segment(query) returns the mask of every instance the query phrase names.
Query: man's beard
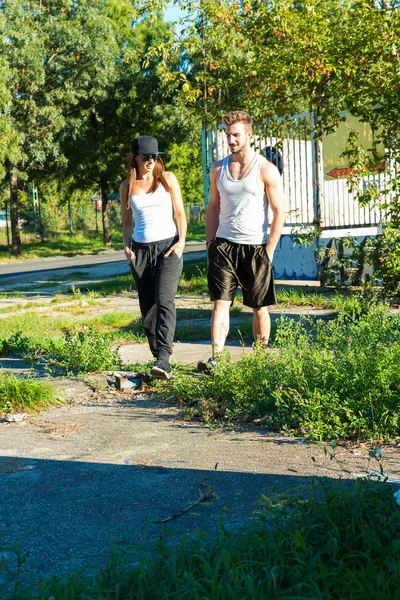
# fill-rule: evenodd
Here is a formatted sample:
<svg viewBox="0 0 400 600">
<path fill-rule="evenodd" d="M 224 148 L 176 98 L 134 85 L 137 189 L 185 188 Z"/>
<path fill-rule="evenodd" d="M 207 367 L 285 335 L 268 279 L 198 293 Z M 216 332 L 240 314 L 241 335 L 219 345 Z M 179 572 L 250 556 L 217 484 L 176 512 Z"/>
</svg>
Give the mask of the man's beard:
<svg viewBox="0 0 400 600">
<path fill-rule="evenodd" d="M 237 154 L 241 152 L 246 148 L 247 142 L 241 146 L 237 147 L 234 149 L 229 148 L 232 154 Z"/>
</svg>

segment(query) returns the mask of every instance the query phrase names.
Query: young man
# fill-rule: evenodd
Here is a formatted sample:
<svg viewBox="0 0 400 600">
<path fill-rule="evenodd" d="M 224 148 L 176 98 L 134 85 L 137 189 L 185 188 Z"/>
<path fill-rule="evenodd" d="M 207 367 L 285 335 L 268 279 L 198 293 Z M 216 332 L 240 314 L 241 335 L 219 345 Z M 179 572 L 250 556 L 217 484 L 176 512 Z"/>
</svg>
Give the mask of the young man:
<svg viewBox="0 0 400 600">
<path fill-rule="evenodd" d="M 254 151 L 250 144 L 252 137 L 252 119 L 245 111 L 233 111 L 224 116 L 227 140 L 231 154 L 212 165 L 210 176 L 211 183 L 209 204 L 206 216 L 206 235 L 209 261 L 208 282 L 210 296 L 214 303 L 211 322 L 212 356 L 208 361 L 199 361 L 198 370 L 209 371 L 215 367 L 215 355 L 222 351 L 229 331 L 229 310 L 238 286 L 243 290 L 243 303 L 253 309 L 253 331 L 255 340 L 259 339 L 267 347 L 270 333 L 270 319 L 268 306 L 276 303 L 272 267 L 274 252 L 280 238 L 285 220 L 283 191 L 280 174 L 276 166 Z M 268 237 L 268 207 L 272 210 L 273 220 Z"/>
</svg>

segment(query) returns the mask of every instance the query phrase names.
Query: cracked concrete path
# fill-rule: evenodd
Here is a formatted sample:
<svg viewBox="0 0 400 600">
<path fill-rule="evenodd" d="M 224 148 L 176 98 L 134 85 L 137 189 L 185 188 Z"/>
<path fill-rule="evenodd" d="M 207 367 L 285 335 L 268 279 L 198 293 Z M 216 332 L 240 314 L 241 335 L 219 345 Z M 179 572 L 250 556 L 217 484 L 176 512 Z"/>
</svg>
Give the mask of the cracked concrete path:
<svg viewBox="0 0 400 600">
<path fill-rule="evenodd" d="M 0 487 L 1 491 L 0 524 L 0 553 L 11 570 L 15 567 L 16 559 L 12 549 L 18 545 L 27 559 L 24 570 L 34 569 L 35 577 L 51 573 L 64 574 L 68 569 L 88 564 L 95 567 L 106 562 L 115 540 L 121 546 L 137 544 L 145 533 L 145 545 L 150 546 L 167 527 L 171 540 L 179 540 L 183 534 L 195 535 L 200 529 L 213 535 L 221 522 L 229 529 L 237 530 L 250 522 L 261 494 L 291 493 L 306 494 L 313 478 L 349 478 L 377 468 L 368 459 L 367 450 L 338 448 L 335 459 L 326 457 L 323 444 L 301 444 L 300 440 L 276 435 L 257 428 L 209 429 L 202 422 L 184 422 L 178 406 L 164 401 L 150 391 L 126 393 L 94 391 L 82 381 L 58 380 L 59 391 L 70 403 L 28 418 L 20 423 L 0 424 Z M 400 454 L 397 448 L 384 451 L 384 466 L 394 480 L 399 479 Z M 175 515 L 197 501 L 204 492 L 212 494 L 210 499 L 163 525 L 161 521 Z"/>
</svg>

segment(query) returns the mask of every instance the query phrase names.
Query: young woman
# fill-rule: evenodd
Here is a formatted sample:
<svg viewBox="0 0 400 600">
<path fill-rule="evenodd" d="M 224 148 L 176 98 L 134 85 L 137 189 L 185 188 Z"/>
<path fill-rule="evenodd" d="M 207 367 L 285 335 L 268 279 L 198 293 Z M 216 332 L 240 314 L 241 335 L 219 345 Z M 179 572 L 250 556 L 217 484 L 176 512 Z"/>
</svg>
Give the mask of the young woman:
<svg viewBox="0 0 400 600">
<path fill-rule="evenodd" d="M 151 351 L 156 360 L 150 372 L 155 378 L 168 379 L 173 375 L 169 361 L 172 350 L 176 321 L 175 295 L 182 269 L 182 255 L 185 243 L 187 225 L 179 183 L 172 173 L 164 171 L 164 166 L 160 156 L 157 139 L 152 136 L 139 136 L 133 140 L 129 166 L 128 178 L 121 184 L 120 193 L 122 212 L 123 236 L 125 254 L 136 282 L 143 325 Z M 175 215 L 176 225 L 172 216 Z"/>
</svg>

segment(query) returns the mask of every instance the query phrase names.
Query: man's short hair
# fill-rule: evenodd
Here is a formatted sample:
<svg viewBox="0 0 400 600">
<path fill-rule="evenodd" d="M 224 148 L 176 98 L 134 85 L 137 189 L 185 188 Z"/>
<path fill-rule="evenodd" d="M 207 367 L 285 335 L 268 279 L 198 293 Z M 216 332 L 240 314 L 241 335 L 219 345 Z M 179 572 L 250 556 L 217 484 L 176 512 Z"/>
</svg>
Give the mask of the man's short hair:
<svg viewBox="0 0 400 600">
<path fill-rule="evenodd" d="M 237 111 L 232 111 L 228 113 L 223 116 L 223 120 L 226 126 L 234 125 L 232 124 L 236 123 L 242 123 L 247 126 L 248 130 L 252 129 L 253 122 L 251 116 L 247 112 L 239 110 L 235 110 Z"/>
</svg>

